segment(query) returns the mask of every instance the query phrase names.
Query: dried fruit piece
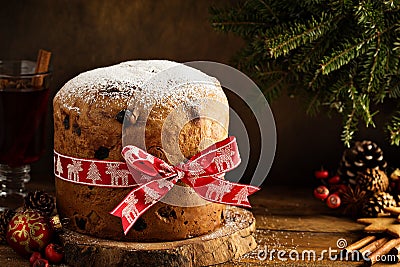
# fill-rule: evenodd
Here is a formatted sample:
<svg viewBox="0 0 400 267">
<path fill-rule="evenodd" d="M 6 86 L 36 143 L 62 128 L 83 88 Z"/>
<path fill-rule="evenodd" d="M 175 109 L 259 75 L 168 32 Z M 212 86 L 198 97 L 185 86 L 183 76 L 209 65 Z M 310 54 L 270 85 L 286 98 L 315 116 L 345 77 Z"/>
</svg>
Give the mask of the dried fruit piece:
<svg viewBox="0 0 400 267">
<path fill-rule="evenodd" d="M 73 125 L 73 132 L 79 136 L 81 135 L 81 129 L 77 123 L 76 123 L 74 124 Z"/>
<path fill-rule="evenodd" d="M 105 147 L 101 146 L 95 151 L 95 158 L 101 160 L 106 159 L 109 155 L 109 149 Z"/>
<path fill-rule="evenodd" d="M 124 110 L 119 111 L 115 118 L 116 118 L 116 119 L 118 122 L 123 123 L 125 115 L 126 109 L 122 109 Z"/>
<path fill-rule="evenodd" d="M 147 224 L 144 219 L 140 217 L 139 219 L 138 217 L 138 219 L 133 226 L 133 229 L 137 231 L 142 231 L 147 228 Z"/>
<path fill-rule="evenodd" d="M 67 130 L 70 128 L 70 119 L 69 115 L 66 115 L 63 121 L 64 129 Z"/>
</svg>

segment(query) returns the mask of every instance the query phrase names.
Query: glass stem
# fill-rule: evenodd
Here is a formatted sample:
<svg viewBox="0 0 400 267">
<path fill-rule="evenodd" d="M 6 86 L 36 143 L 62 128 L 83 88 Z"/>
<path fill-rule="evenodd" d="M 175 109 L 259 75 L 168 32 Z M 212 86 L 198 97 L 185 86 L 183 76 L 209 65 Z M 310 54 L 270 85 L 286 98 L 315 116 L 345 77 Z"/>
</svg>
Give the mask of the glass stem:
<svg viewBox="0 0 400 267">
<path fill-rule="evenodd" d="M 26 194 L 25 184 L 30 181 L 30 165 L 24 165 L 16 167 L 11 167 L 7 165 L 0 164 L 0 176 L 1 190 L 0 194 L 2 197 L 6 197 L 10 195 L 16 195 L 25 196 Z"/>
</svg>

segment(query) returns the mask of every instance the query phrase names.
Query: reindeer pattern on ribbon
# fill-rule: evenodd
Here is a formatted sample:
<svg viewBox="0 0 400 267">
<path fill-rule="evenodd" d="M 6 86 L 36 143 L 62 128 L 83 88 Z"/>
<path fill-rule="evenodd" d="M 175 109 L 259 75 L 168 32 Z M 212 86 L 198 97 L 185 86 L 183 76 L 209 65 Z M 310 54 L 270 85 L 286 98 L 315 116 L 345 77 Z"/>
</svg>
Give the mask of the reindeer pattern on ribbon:
<svg viewBox="0 0 400 267">
<path fill-rule="evenodd" d="M 153 205 L 159 201 L 180 181 L 188 185 L 202 198 L 208 201 L 231 205 L 251 207 L 247 197 L 260 189 L 258 187 L 230 182 L 223 178 L 225 173 L 237 167 L 240 163 L 240 157 L 235 137 L 229 137 L 224 140 L 216 143 L 192 157 L 187 162 L 172 166 L 160 159 L 134 146 L 125 146 L 121 152 L 126 162 L 122 162 L 88 159 L 79 159 L 54 152 L 55 162 L 55 175 L 59 178 L 73 183 L 96 186 L 113 187 L 133 187 L 132 191 L 120 202 L 110 214 L 121 218 L 122 226 L 126 235 L 138 218 Z M 65 166 L 68 170 L 67 175 L 63 170 Z"/>
</svg>

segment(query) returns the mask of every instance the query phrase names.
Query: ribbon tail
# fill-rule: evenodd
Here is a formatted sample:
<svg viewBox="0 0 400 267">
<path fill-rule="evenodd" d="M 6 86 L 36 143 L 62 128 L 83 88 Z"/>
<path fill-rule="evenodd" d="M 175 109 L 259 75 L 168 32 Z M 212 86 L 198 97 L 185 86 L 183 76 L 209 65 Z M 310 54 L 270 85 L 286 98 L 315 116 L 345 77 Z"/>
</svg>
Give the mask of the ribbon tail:
<svg viewBox="0 0 400 267">
<path fill-rule="evenodd" d="M 153 180 L 136 188 L 129 193 L 110 214 L 117 217 L 121 218 L 122 227 L 123 227 L 124 232 L 125 236 L 133 226 L 140 216 L 167 194 L 169 188 L 160 187 L 160 180 Z M 174 182 L 164 181 L 165 182 L 173 183 Z"/>
<path fill-rule="evenodd" d="M 235 183 L 213 177 L 208 177 L 207 179 L 214 180 L 204 185 L 193 188 L 200 197 L 204 199 L 212 202 L 230 205 L 246 207 L 251 209 L 251 205 L 247 197 L 261 189 L 254 186 Z"/>
</svg>

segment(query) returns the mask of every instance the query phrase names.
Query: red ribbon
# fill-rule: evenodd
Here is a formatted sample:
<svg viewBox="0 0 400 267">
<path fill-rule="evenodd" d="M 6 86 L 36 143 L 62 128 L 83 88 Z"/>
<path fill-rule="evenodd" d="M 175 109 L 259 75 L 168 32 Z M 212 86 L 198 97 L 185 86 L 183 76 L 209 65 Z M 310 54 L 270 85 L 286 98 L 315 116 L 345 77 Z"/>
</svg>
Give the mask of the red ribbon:
<svg viewBox="0 0 400 267">
<path fill-rule="evenodd" d="M 87 159 L 78 158 L 66 156 L 54 151 L 54 173 L 59 178 L 66 181 L 84 185 L 108 187 L 131 187 L 137 185 L 137 184 L 133 175 L 141 176 L 139 172 L 132 174 L 128 169 L 126 163 L 117 161 L 111 161 Z"/>
<path fill-rule="evenodd" d="M 220 178 L 224 173 L 233 169 L 239 165 L 240 161 L 240 157 L 235 137 L 230 137 L 220 142 L 216 143 L 192 157 L 188 162 L 180 164 L 176 166 L 172 166 L 161 160 L 134 146 L 127 146 L 123 148 L 122 154 L 126 161 L 128 168 L 132 174 L 138 171 L 142 173 L 141 178 L 135 182 L 140 185 L 130 192 L 126 197 L 110 214 L 121 218 L 124 232 L 126 235 L 130 229 L 141 215 L 152 206 L 163 198 L 179 180 L 187 184 L 194 189 L 197 194 L 204 199 L 210 201 L 220 203 L 247 207 L 251 207 L 247 197 L 260 189 L 258 187 L 230 182 Z"/>
<path fill-rule="evenodd" d="M 230 137 L 220 142 L 216 143 L 194 156 L 187 162 L 172 166 L 161 160 L 134 146 L 127 146 L 123 148 L 122 154 L 126 162 L 74 158 L 60 154 L 54 151 L 54 174 L 61 179 L 78 184 L 111 187 L 135 187 L 127 196 L 110 214 L 121 218 L 125 235 L 129 231 L 137 219 L 148 209 L 166 195 L 179 180 L 192 187 L 199 196 L 208 201 L 239 206 L 250 207 L 248 196 L 259 190 L 258 187 L 230 182 L 220 178 L 223 174 L 237 167 L 241 161 L 235 137 Z"/>
</svg>

